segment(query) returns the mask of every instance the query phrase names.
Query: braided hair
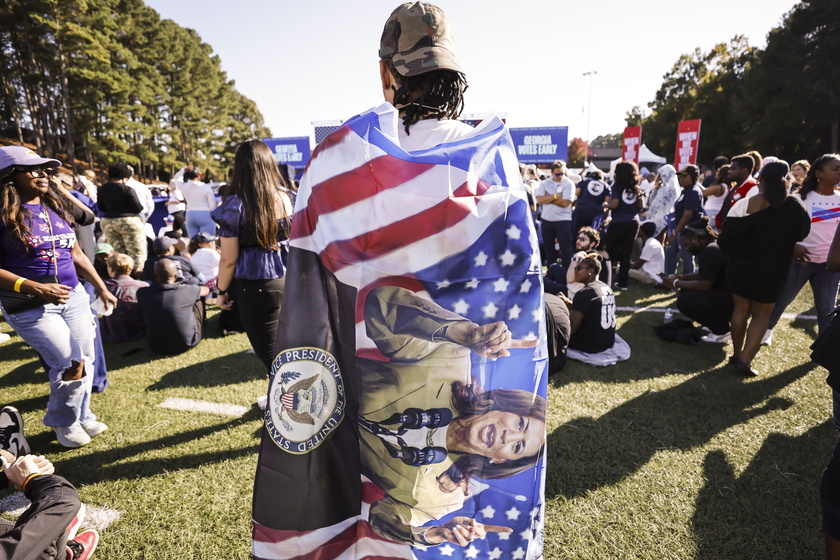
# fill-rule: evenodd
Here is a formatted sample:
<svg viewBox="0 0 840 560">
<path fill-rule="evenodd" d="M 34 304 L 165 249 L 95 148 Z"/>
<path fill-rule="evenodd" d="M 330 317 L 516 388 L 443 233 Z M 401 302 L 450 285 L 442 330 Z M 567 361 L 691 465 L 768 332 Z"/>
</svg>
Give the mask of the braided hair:
<svg viewBox="0 0 840 560">
<path fill-rule="evenodd" d="M 406 133 L 410 134 L 409 127 L 421 120 L 433 118 L 439 120 L 446 118 L 454 119 L 461 115 L 464 105 L 463 95 L 468 87 L 465 76 L 461 73 L 450 70 L 436 70 L 413 76 L 403 76 L 398 73 L 391 59 L 387 59 L 388 66 L 398 85 L 395 90 L 394 103 L 402 115 Z"/>
</svg>

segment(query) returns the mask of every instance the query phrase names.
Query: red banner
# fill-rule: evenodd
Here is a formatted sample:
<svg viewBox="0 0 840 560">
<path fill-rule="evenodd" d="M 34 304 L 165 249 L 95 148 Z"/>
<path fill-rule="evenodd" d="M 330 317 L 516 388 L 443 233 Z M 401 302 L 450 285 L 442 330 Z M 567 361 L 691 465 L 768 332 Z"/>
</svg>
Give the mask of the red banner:
<svg viewBox="0 0 840 560">
<path fill-rule="evenodd" d="M 623 138 L 622 159 L 626 161 L 632 161 L 638 164 L 639 162 L 639 153 L 641 145 L 642 126 L 636 126 L 634 127 L 626 127 L 624 131 Z"/>
<path fill-rule="evenodd" d="M 681 121 L 678 126 L 674 163 L 675 169 L 679 171 L 690 165 L 696 165 L 699 143 L 701 120 L 695 120 Z"/>
</svg>

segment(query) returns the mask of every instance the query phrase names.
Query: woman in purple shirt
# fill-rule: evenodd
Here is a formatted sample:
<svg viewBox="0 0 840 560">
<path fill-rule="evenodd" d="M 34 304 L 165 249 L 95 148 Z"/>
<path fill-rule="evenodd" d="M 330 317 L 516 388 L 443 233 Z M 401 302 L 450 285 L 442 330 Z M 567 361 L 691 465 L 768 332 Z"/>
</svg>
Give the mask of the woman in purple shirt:
<svg viewBox="0 0 840 560">
<path fill-rule="evenodd" d="M 284 184 L 271 151 L 261 140 L 252 140 L 240 144 L 235 156 L 232 182 L 233 194 L 212 212 L 213 220 L 218 224 L 221 243 L 221 257 L 217 284 L 219 295 L 217 303 L 222 309 L 231 309 L 232 300 L 236 300 L 243 326 L 256 354 L 269 370 L 276 354 L 274 348 L 280 309 L 283 299 L 292 207 L 290 199 L 282 190 Z M 238 281 L 236 294 L 227 293 L 234 277 Z"/>
<path fill-rule="evenodd" d="M 46 169 L 59 167 L 60 161 L 42 158 L 24 146 L 0 147 L 0 306 L 6 319 L 17 334 L 40 354 L 46 364 L 50 379 L 50 391 L 44 423 L 55 431 L 59 443 L 66 447 L 80 447 L 108 428 L 89 409 L 93 378 L 94 326 L 87 293 L 79 282 L 78 274 L 93 284 L 97 295 L 109 309 L 117 303 L 78 244 L 70 222 L 72 209 L 48 178 Z"/>
</svg>

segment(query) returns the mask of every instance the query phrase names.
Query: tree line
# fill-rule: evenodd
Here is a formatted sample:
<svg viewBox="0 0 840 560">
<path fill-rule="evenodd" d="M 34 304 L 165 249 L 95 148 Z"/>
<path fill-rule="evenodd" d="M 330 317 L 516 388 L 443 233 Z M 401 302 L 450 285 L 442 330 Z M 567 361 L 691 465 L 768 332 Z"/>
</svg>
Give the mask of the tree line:
<svg viewBox="0 0 840 560">
<path fill-rule="evenodd" d="M 42 155 L 64 154 L 75 173 L 78 160 L 102 166 L 121 160 L 131 163 L 142 177 L 155 178 L 189 163 L 212 175 L 224 174 L 231 165 L 236 146 L 247 138 L 271 136 L 255 103 L 240 93 L 222 70 L 220 60 L 194 30 L 184 28 L 170 20 L 164 20 L 141 0 L 7 0 L 0 4 L 0 135 L 34 144 Z"/>
<path fill-rule="evenodd" d="M 774 155 L 791 162 L 803 158 L 811 160 L 826 152 L 838 153 L 840 138 L 840 3 L 836 0 L 806 0 L 793 7 L 784 17 L 780 26 L 769 32 L 766 48 L 761 49 L 750 46 L 744 37 L 738 36 L 705 52 L 697 48 L 693 53 L 682 55 L 666 75 L 653 101 L 648 104 L 651 113 L 645 117 L 640 107 L 634 107 L 627 115 L 627 126 L 643 125 L 643 141 L 652 151 L 672 159 L 675 150 L 677 125 L 680 120 L 702 119 L 698 161 L 708 163 L 719 154 L 733 156 L 753 148 L 765 155 Z"/>
</svg>

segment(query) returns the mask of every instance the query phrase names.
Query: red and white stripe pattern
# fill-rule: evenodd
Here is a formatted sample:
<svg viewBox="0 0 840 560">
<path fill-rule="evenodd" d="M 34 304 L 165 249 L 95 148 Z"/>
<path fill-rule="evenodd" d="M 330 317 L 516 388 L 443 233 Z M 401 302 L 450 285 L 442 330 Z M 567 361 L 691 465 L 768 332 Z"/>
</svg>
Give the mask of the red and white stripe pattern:
<svg viewBox="0 0 840 560">
<path fill-rule="evenodd" d="M 252 552 L 254 560 L 410 560 L 414 558 L 410 546 L 381 537 L 374 533 L 367 521 L 370 505 L 384 498 L 384 492 L 363 476 L 362 503 L 361 515 L 351 518 L 332 526 L 309 531 L 274 530 L 253 522 Z"/>
<path fill-rule="evenodd" d="M 361 302 L 365 292 L 384 280 L 409 282 L 415 272 L 429 267 L 450 256 L 469 249 L 492 222 L 504 217 L 512 200 L 527 198 L 519 180 L 517 161 L 503 124 L 498 118 L 486 121 L 471 134 L 458 141 L 425 151 L 421 157 L 410 157 L 387 136 L 396 137 L 397 112 L 387 103 L 355 119 L 375 121 L 376 133 L 359 134 L 352 120 L 326 139 L 315 151 L 302 180 L 293 219 L 292 246 L 318 253 L 325 264 L 341 282 L 359 289 Z M 374 348 L 365 333 L 361 314 L 357 313 L 357 347 L 361 355 Z M 421 283 L 403 286 L 426 296 Z M 459 161 L 453 165 L 448 158 L 451 153 L 459 154 Z"/>
</svg>

